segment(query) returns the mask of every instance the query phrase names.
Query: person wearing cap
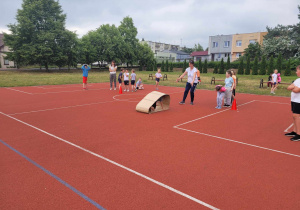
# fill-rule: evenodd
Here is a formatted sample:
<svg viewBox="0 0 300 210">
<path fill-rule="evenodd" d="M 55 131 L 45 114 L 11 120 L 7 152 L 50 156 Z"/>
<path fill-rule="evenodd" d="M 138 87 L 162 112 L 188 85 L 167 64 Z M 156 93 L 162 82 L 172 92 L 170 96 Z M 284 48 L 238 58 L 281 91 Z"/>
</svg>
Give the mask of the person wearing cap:
<svg viewBox="0 0 300 210">
<path fill-rule="evenodd" d="M 183 96 L 183 100 L 178 104 L 185 104 L 185 100 L 187 96 L 189 91 L 190 91 L 190 94 L 191 100 L 190 104 L 193 105 L 194 99 L 194 92 L 198 82 L 197 74 L 197 70 L 194 66 L 194 62 L 195 61 L 191 60 L 189 62 L 189 68 L 187 68 L 183 74 L 176 80 L 177 82 L 181 79 L 186 75 L 188 76 L 188 79 L 186 85 L 185 91 Z"/>
</svg>

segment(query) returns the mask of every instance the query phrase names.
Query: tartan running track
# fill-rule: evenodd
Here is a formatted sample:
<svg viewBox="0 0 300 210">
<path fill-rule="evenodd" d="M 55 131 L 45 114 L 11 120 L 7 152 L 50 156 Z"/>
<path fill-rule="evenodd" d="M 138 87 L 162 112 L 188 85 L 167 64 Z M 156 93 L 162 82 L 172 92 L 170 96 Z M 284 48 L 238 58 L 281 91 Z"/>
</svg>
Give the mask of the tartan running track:
<svg viewBox="0 0 300 210">
<path fill-rule="evenodd" d="M 0 209 L 181 209 L 300 209 L 300 183 L 299 179 L 300 163 L 300 144 L 284 136 L 284 131 L 292 131 L 292 118 L 290 108 L 290 99 L 286 97 L 263 96 L 247 94 L 237 94 L 238 111 L 227 109 L 216 110 L 216 92 L 207 90 L 195 90 L 195 106 L 190 106 L 188 97 L 185 105 L 179 105 L 185 88 L 160 86 L 160 91 L 170 95 L 171 99 L 170 110 L 149 115 L 136 112 L 134 107 L 144 96 L 155 89 L 155 85 L 146 85 L 144 90 L 119 94 L 117 90 L 109 91 L 109 83 L 92 83 L 87 91 L 82 90 L 81 84 L 0 88 L 0 154 L 1 162 L 0 191 Z"/>
</svg>

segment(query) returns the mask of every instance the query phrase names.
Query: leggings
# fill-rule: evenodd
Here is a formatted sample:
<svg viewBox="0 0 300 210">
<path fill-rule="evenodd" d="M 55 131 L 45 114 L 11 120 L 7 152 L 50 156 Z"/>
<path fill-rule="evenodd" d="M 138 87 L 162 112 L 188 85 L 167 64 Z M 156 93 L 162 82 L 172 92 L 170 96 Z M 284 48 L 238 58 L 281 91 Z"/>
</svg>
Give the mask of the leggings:
<svg viewBox="0 0 300 210">
<path fill-rule="evenodd" d="M 187 82 L 186 84 L 185 93 L 184 91 L 183 101 L 185 101 L 189 91 L 190 91 L 191 102 L 195 101 L 194 100 L 194 91 L 197 85 L 197 83 L 194 83 L 192 87 L 191 84 Z"/>
</svg>

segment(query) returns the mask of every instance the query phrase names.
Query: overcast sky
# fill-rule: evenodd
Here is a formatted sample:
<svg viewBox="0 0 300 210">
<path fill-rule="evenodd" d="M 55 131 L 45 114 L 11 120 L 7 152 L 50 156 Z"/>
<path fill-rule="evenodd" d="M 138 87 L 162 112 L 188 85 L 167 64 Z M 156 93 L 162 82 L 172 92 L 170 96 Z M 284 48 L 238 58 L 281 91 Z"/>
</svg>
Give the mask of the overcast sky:
<svg viewBox="0 0 300 210">
<path fill-rule="evenodd" d="M 152 41 L 156 41 L 190 47 L 194 47 L 194 44 L 200 43 L 205 49 L 208 45 L 209 36 L 228 34 L 257 32 L 266 31 L 266 26 L 274 27 L 278 24 L 286 25 L 299 23 L 298 16 L 299 11 L 297 7 L 300 3 L 300 0 L 152 0 L 148 1 L 140 0 L 59 0 L 63 10 L 67 15 L 66 24 L 66 28 L 77 33 L 80 38 L 89 31 L 94 30 L 103 24 L 114 24 L 118 26 L 124 17 L 129 16 L 133 18 L 134 23 L 138 30 L 138 38 Z M 8 32 L 7 24 L 16 22 L 15 18 L 18 9 L 21 9 L 23 0 L 0 0 L 1 15 L 0 20 L 0 32 Z"/>
</svg>

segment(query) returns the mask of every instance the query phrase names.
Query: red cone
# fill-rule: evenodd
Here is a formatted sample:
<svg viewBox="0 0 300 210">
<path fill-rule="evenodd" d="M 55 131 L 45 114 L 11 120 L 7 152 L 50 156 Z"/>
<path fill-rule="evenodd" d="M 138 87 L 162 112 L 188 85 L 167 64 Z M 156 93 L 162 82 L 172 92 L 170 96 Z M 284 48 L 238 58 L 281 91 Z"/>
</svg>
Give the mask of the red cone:
<svg viewBox="0 0 300 210">
<path fill-rule="evenodd" d="M 237 110 L 236 99 L 233 100 L 231 111 L 232 110 Z"/>
<path fill-rule="evenodd" d="M 120 86 L 119 90 L 119 94 L 122 94 L 122 86 Z"/>
</svg>

